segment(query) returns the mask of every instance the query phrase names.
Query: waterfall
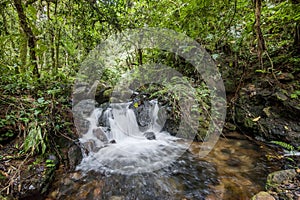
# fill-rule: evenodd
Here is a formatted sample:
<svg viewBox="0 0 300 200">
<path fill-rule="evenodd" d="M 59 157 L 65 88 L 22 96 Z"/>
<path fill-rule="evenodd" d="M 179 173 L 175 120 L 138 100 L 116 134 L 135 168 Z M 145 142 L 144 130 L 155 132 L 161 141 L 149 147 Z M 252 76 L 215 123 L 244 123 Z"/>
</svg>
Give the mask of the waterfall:
<svg viewBox="0 0 300 200">
<path fill-rule="evenodd" d="M 83 160 L 77 168 L 79 170 L 88 171 L 92 170 L 105 173 L 131 174 L 155 171 L 169 165 L 185 152 L 188 146 L 182 139 L 170 135 L 170 133 L 163 131 L 163 127 L 166 120 L 164 109 L 159 107 L 157 101 L 149 101 L 141 105 L 136 105 L 132 102 L 124 103 L 111 103 L 108 108 L 96 108 L 87 119 L 90 123 L 88 131 L 79 140 L 87 150 L 89 154 L 85 154 Z"/>
</svg>

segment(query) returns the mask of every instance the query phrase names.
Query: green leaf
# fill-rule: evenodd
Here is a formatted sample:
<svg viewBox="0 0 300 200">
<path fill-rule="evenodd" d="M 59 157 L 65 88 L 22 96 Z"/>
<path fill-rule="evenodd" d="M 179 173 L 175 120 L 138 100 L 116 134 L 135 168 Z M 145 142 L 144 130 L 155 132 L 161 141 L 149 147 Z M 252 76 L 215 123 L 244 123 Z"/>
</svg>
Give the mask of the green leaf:
<svg viewBox="0 0 300 200">
<path fill-rule="evenodd" d="M 286 149 L 286 150 L 293 151 L 295 149 L 294 146 L 291 145 L 287 143 L 280 141 L 271 141 L 271 143 L 276 144 Z"/>
<path fill-rule="evenodd" d="M 37 102 L 41 104 L 45 102 L 45 101 L 43 97 L 39 98 L 38 99 L 37 101 L 39 101 Z"/>
</svg>

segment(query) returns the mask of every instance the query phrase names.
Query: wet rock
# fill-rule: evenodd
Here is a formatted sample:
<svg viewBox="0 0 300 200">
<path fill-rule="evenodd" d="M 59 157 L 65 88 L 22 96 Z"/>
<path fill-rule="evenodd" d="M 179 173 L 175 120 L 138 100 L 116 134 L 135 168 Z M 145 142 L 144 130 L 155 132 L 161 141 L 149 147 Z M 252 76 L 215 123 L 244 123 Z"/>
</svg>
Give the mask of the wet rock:
<svg viewBox="0 0 300 200">
<path fill-rule="evenodd" d="M 177 123 L 173 120 L 168 118 L 166 121 L 166 123 L 165 123 L 163 128 L 162 131 L 166 131 L 170 133 L 172 136 L 176 136 L 178 132 L 179 128 L 179 124 Z M 205 133 L 207 132 L 205 129 Z"/>
<path fill-rule="evenodd" d="M 95 99 L 100 106 L 102 104 L 108 102 L 112 94 L 112 90 L 113 91 L 111 87 L 107 87 L 103 85 L 98 84 L 101 86 L 99 88 L 99 85 L 96 91 L 95 98 Z"/>
<path fill-rule="evenodd" d="M 101 200 L 101 189 L 103 186 L 102 182 L 100 181 L 94 180 L 86 184 L 81 186 L 77 194 L 78 195 L 78 199 L 97 200 Z"/>
<path fill-rule="evenodd" d="M 87 132 L 89 128 L 90 124 L 90 122 L 86 119 L 79 117 L 75 118 L 77 117 L 74 118 L 74 123 L 76 127 L 76 129 L 79 135 L 81 136 Z"/>
<path fill-rule="evenodd" d="M 129 107 L 131 110 L 132 108 L 136 116 L 138 124 L 141 127 L 146 127 L 151 124 L 150 107 L 152 106 L 150 102 L 149 101 L 144 99 L 144 97 L 140 96 L 142 97 L 137 97 L 132 103 Z"/>
<path fill-rule="evenodd" d="M 269 187 L 273 187 L 280 184 L 285 181 L 293 179 L 297 174 L 297 172 L 293 169 L 289 169 L 287 170 L 283 170 L 274 172 L 268 175 L 267 180 L 267 186 Z"/>
<path fill-rule="evenodd" d="M 79 102 L 79 103 L 73 106 L 73 114 L 77 115 L 76 116 L 85 118 L 90 116 L 93 110 L 95 109 L 96 101 L 91 99 L 86 99 Z"/>
<path fill-rule="evenodd" d="M 71 173 L 69 177 L 73 180 L 76 181 L 80 180 L 83 176 L 83 174 L 81 172 L 77 171 L 72 173 Z"/>
<path fill-rule="evenodd" d="M 242 130 L 252 133 L 254 138 L 261 138 L 270 141 L 272 140 L 283 141 L 296 146 L 300 143 L 300 125 L 297 120 L 300 112 L 299 100 L 289 98 L 288 91 L 280 88 L 267 88 L 271 86 L 260 84 L 261 88 L 250 85 L 245 87 L 245 89 L 239 92 L 239 97 L 235 106 L 234 120 Z M 253 95 L 253 91 L 255 91 L 255 95 Z M 257 118 L 260 120 L 253 120 Z"/>
<path fill-rule="evenodd" d="M 251 200 L 275 200 L 275 198 L 273 196 L 266 192 L 262 191 L 260 192 L 254 196 L 253 196 Z"/>
<path fill-rule="evenodd" d="M 94 99 L 96 90 L 99 83 L 99 81 L 97 80 L 91 85 L 87 83 L 82 81 L 77 83 L 75 83 L 75 86 L 73 92 L 73 105 L 75 105 L 81 101 L 84 100 L 90 99 Z"/>
<path fill-rule="evenodd" d="M 93 135 L 98 139 L 103 142 L 106 143 L 108 142 L 108 140 L 105 133 L 104 132 L 99 126 L 98 128 L 94 129 L 93 130 Z"/>
<path fill-rule="evenodd" d="M 87 155 L 89 152 L 97 152 L 99 149 L 97 146 L 95 141 L 91 139 L 89 140 L 86 142 L 85 142 L 83 146 L 84 146 L 84 150 Z"/>
<path fill-rule="evenodd" d="M 71 146 L 68 150 L 68 160 L 69 168 L 70 170 L 74 170 L 79 163 L 81 162 L 82 158 L 82 153 L 80 147 L 74 144 L 74 145 Z"/>
<path fill-rule="evenodd" d="M 148 140 L 155 140 L 156 138 L 155 134 L 153 133 L 155 132 L 145 132 L 144 135 Z"/>
<path fill-rule="evenodd" d="M 89 117 L 95 108 L 96 103 L 94 100 L 90 99 L 86 99 L 79 102 L 79 103 L 74 106 L 72 110 L 74 118 L 74 123 L 76 127 L 79 134 L 80 135 L 81 135 L 85 134 L 88 130 L 90 124 L 89 121 L 85 118 Z"/>
<path fill-rule="evenodd" d="M 116 140 L 113 139 L 109 141 L 109 143 L 114 144 L 116 143 Z"/>
</svg>

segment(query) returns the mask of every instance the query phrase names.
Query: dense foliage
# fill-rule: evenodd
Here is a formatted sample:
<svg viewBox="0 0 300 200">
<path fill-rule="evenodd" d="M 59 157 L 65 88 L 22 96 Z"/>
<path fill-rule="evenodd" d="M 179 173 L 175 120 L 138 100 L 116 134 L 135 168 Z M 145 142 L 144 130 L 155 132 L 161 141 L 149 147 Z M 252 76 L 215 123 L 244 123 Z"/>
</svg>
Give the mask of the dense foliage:
<svg viewBox="0 0 300 200">
<path fill-rule="evenodd" d="M 181 0 L 175 1 L 167 0 L 143 1 L 121 0 L 112 1 L 84 0 L 0 0 L 0 63 L 1 71 L 0 104 L 1 110 L 0 133 L 0 142 L 7 142 L 9 138 L 21 135 L 25 136 L 24 151 L 46 153 L 51 136 L 56 133 L 66 134 L 72 132 L 71 118 L 64 113 L 69 112 L 71 105 L 71 88 L 77 71 L 81 63 L 92 49 L 109 35 L 131 28 L 148 27 L 158 27 L 171 29 L 186 34 L 203 45 L 215 60 L 223 60 L 219 66 L 222 73 L 224 68 L 231 68 L 234 72 L 246 67 L 253 72 L 257 70 L 264 73 L 280 73 L 287 70 L 299 71 L 300 19 L 300 1 L 277 0 L 255 1 L 238 0 L 230 1 Z M 146 63 L 151 60 L 159 60 L 175 68 L 187 77 L 197 89 L 199 102 L 204 110 L 209 110 L 206 87 L 198 76 L 194 72 L 193 68 L 172 54 L 146 50 L 142 52 L 138 50 L 131 54 L 125 65 L 110 68 L 104 73 L 103 82 L 107 87 L 113 86 L 123 72 L 141 64 L 140 62 Z M 265 45 L 262 49 L 262 63 L 258 62 L 257 53 L 260 38 L 256 34 L 256 14 L 260 15 L 260 27 Z M 144 89 L 151 93 L 153 97 L 165 96 L 175 99 L 171 105 L 176 109 L 176 94 L 165 94 L 169 91 L 159 87 L 154 89 L 150 87 Z M 262 4 L 260 13 L 255 12 L 258 1 Z"/>
</svg>

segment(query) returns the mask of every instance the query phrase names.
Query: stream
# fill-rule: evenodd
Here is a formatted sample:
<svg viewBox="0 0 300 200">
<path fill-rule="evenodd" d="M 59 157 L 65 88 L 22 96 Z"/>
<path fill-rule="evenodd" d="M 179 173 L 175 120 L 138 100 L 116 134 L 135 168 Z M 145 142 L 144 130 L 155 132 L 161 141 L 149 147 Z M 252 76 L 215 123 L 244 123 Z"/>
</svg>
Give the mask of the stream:
<svg viewBox="0 0 300 200">
<path fill-rule="evenodd" d="M 249 199 L 258 192 L 264 189 L 267 174 L 279 168 L 267 160 L 265 154 L 273 154 L 267 146 L 259 145 L 244 138 L 238 133 L 232 133 L 237 137 L 220 138 L 214 148 L 206 157 L 202 158 L 199 154 L 201 143 L 179 138 L 164 130 L 166 119 L 165 111 L 160 107 L 156 101 L 148 101 L 142 108 L 131 102 L 106 105 L 95 109 L 90 116 L 86 118 L 89 122 L 88 131 L 79 139 L 82 145 L 83 159 L 77 167 L 75 172 L 69 173 L 55 183 L 51 195 L 58 199 L 79 199 L 137 200 L 158 199 L 166 200 L 207 199 Z"/>
</svg>

